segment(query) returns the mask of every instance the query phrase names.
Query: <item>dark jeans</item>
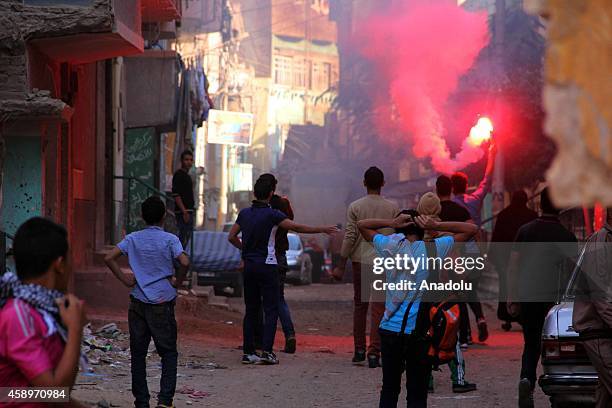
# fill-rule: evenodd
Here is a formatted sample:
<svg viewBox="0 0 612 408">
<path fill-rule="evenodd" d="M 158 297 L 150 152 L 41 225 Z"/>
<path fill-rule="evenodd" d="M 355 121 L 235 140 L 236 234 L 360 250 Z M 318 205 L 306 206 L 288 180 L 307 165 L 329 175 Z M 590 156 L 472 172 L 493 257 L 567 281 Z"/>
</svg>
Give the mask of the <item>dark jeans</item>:
<svg viewBox="0 0 612 408">
<path fill-rule="evenodd" d="M 612 367 L 609 365 L 612 360 L 612 339 L 606 338 L 588 340 L 582 341 L 590 360 L 598 373 L 598 382 L 596 390 L 596 404 L 595 408 L 607 408 L 612 406 Z"/>
<path fill-rule="evenodd" d="M 128 315 L 130 339 L 132 386 L 132 392 L 135 398 L 135 407 L 149 407 L 150 395 L 148 389 L 146 375 L 146 358 L 151 338 L 153 339 L 157 352 L 161 358 L 162 369 L 158 399 L 159 404 L 172 405 L 176 387 L 178 354 L 177 349 L 177 328 L 174 311 L 174 301 L 160 304 L 147 304 L 135 299 L 131 298 Z"/>
<path fill-rule="evenodd" d="M 370 343 L 366 354 L 379 356 L 381 347 L 379 334 L 378 330 L 385 308 L 384 302 L 377 302 L 371 301 L 372 283 L 371 279 L 372 275 L 371 270 L 367 270 L 367 266 L 363 267 L 364 272 L 362 276 L 362 263 L 352 262 L 354 296 L 353 331 L 355 350 L 366 351 L 366 330 L 368 309 L 370 309 Z M 367 278 L 367 281 L 362 282 L 362 277 Z"/>
<path fill-rule="evenodd" d="M 460 318 L 459 341 L 461 343 L 468 343 L 468 340 L 471 336 L 471 332 L 470 317 L 467 305 L 471 309 L 477 321 L 484 318 L 484 314 L 481 302 L 479 301 L 478 294 L 478 288 L 480 277 L 477 277 L 471 281 L 474 289 L 468 296 L 470 301 L 466 302 L 462 302 L 459 304 L 460 308 Z"/>
<path fill-rule="evenodd" d="M 406 396 L 408 408 L 427 408 L 428 384 L 431 373 L 431 364 L 426 361 L 426 346 L 424 341 L 410 336 L 404 336 L 380 330 L 382 362 L 383 382 L 380 399 L 379 408 L 396 408 L 401 390 L 402 373 L 406 372 Z"/>
<path fill-rule="evenodd" d="M 255 352 L 255 333 L 259 320 L 260 311 L 263 305 L 264 317 L 264 326 L 262 344 L 263 351 L 271 352 L 273 348 L 277 325 L 279 304 L 279 279 L 276 265 L 269 265 L 245 260 L 243 276 L 244 278 L 244 291 L 245 313 L 243 324 L 243 350 L 245 354 L 251 354 Z"/>
<path fill-rule="evenodd" d="M 288 270 L 285 258 L 285 265 L 282 264 L 280 257 L 279 258 L 278 272 L 279 280 L 279 300 L 278 315 L 285 338 L 294 337 L 295 335 L 295 331 L 290 312 L 289 307 L 284 297 L 284 286 L 286 279 L 286 274 Z M 264 314 L 263 309 L 260 309 L 258 316 L 258 323 L 254 335 L 255 349 L 262 349 L 264 326 Z"/>
<path fill-rule="evenodd" d="M 519 322 L 522 326 L 523 330 L 524 345 L 522 357 L 522 364 L 520 378 L 528 378 L 533 389 L 536 383 L 536 373 L 541 351 L 541 336 L 545 318 L 548 312 L 553 305 L 552 303 L 535 302 L 521 303 Z"/>
<path fill-rule="evenodd" d="M 184 222 L 182 213 L 176 213 L 176 220 L 179 240 L 180 240 L 184 250 L 187 250 L 187 245 L 192 236 L 194 227 L 194 214 L 192 211 L 189 215 L 189 222 Z"/>
<path fill-rule="evenodd" d="M 281 264 L 279 259 L 278 271 L 279 279 L 279 307 L 278 314 L 285 337 L 286 338 L 295 336 L 295 331 L 290 312 L 289 307 L 285 299 L 284 294 L 284 289 L 288 268 L 286 265 L 286 259 L 285 261 L 285 265 Z"/>
</svg>

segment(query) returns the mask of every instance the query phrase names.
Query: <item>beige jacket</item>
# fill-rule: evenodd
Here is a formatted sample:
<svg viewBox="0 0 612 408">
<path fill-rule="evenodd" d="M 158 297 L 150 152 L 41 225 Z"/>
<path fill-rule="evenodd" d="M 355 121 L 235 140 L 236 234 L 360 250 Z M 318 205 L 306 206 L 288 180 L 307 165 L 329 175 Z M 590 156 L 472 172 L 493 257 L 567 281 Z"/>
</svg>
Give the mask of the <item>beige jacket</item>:
<svg viewBox="0 0 612 408">
<path fill-rule="evenodd" d="M 612 226 L 607 224 L 603 228 L 593 235 L 588 241 L 584 256 L 580 274 L 577 281 L 576 297 L 573 312 L 573 328 L 582 336 L 594 335 L 592 337 L 608 336 L 612 335 L 612 290 L 611 271 L 609 261 L 612 257 Z"/>
<path fill-rule="evenodd" d="M 377 218 L 380 219 L 391 219 L 397 216 L 399 209 L 397 205 L 379 195 L 369 194 L 350 204 L 347 211 L 347 223 L 345 231 L 345 236 L 342 245 L 341 256 L 349 258 L 354 262 L 360 262 L 366 264 L 372 264 L 375 254 L 372 246 L 364 240 L 359 231 L 356 223 L 361 220 Z M 380 232 L 386 235 L 393 233 L 393 229 L 381 229 Z"/>
</svg>

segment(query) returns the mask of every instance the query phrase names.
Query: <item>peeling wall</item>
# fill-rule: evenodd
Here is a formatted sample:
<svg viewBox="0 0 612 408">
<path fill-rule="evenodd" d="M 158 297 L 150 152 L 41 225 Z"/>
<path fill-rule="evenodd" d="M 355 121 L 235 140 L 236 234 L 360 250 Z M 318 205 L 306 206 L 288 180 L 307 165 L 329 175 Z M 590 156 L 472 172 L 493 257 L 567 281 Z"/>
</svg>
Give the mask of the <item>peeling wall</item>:
<svg viewBox="0 0 612 408">
<path fill-rule="evenodd" d="M 42 207 L 42 187 L 41 178 L 42 174 L 41 163 L 41 151 L 40 136 L 16 135 L 6 134 L 5 139 L 6 149 L 2 190 L 3 202 L 1 225 L 1 230 L 14 234 L 21 223 L 34 216 L 41 216 Z"/>
</svg>

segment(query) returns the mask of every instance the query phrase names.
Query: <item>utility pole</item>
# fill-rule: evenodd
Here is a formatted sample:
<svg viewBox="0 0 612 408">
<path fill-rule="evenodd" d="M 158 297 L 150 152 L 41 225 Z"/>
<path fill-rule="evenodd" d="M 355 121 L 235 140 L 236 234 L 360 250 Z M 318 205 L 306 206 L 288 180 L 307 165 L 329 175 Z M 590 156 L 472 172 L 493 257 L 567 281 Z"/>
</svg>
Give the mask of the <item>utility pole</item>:
<svg viewBox="0 0 612 408">
<path fill-rule="evenodd" d="M 504 39 L 506 7 L 505 0 L 496 0 L 494 21 L 495 29 L 495 64 L 498 78 L 501 80 L 505 77 L 505 69 L 503 60 L 505 37 Z M 503 150 L 498 148 L 494 170 L 492 188 L 492 211 L 494 215 L 505 207 L 504 168 L 504 159 Z M 499 118 L 501 110 L 500 108 L 502 103 L 501 99 L 502 94 L 499 92 L 495 101 L 495 116 Z"/>
<path fill-rule="evenodd" d="M 309 26 L 310 22 L 310 11 L 311 9 L 310 0 L 304 0 L 304 58 L 303 63 L 304 85 L 304 124 L 308 123 L 308 101 L 309 93 L 308 91 L 309 83 L 312 83 L 312 79 L 311 75 L 312 71 L 311 66 L 312 62 L 310 61 L 309 54 L 310 28 Z"/>
</svg>

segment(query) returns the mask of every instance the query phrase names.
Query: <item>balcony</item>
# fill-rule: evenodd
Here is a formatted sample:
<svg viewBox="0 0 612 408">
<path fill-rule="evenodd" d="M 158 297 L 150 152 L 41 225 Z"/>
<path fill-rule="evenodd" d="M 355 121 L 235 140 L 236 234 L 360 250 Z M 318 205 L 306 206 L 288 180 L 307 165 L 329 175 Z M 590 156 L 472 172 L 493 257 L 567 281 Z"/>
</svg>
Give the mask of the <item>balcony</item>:
<svg viewBox="0 0 612 408">
<path fill-rule="evenodd" d="M 176 20 L 181 18 L 181 0 L 142 0 L 142 18 L 143 22 L 160 22 Z"/>
<path fill-rule="evenodd" d="M 126 70 L 126 109 L 127 115 L 126 128 L 158 127 L 162 129 L 166 128 L 171 129 L 174 125 L 176 120 L 178 95 L 178 71 L 177 54 L 173 51 L 147 50 L 142 54 L 124 59 Z"/>
<path fill-rule="evenodd" d="M 143 53 L 144 43 L 141 32 L 141 0 L 24 0 L 24 9 L 32 19 L 32 27 L 29 44 L 58 62 L 87 63 L 115 57 Z"/>
</svg>

